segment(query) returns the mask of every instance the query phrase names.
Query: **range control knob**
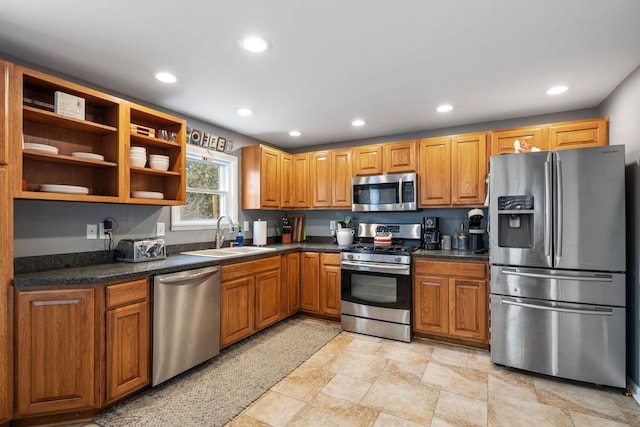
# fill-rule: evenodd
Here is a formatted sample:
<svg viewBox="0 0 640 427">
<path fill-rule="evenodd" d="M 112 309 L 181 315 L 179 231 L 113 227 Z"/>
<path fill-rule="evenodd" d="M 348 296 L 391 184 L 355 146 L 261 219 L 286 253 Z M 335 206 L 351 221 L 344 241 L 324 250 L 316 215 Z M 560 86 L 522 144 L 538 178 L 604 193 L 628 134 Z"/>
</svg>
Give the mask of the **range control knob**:
<svg viewBox="0 0 640 427">
<path fill-rule="evenodd" d="M 400 263 L 402 260 L 403 259 L 399 256 L 396 256 L 394 259 L 395 262 Z"/>
<path fill-rule="evenodd" d="M 353 254 L 347 254 L 347 258 L 350 260 L 353 260 L 354 258 Z"/>
</svg>

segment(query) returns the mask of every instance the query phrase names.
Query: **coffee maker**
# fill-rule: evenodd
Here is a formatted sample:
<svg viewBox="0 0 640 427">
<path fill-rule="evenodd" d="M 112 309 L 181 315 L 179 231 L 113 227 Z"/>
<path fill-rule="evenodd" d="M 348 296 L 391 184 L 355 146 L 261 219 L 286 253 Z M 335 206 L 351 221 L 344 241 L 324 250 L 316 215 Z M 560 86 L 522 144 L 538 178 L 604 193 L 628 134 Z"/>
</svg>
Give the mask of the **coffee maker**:
<svg viewBox="0 0 640 427">
<path fill-rule="evenodd" d="M 433 250 L 437 250 L 441 249 L 441 234 L 438 227 L 438 217 L 424 217 L 424 222 L 423 245 L 424 249 Z"/>
<path fill-rule="evenodd" d="M 469 235 L 469 249 L 471 252 L 480 253 L 488 251 L 484 247 L 484 236 L 486 229 L 481 225 L 484 218 L 484 214 L 482 210 L 477 208 L 471 210 L 468 212 L 469 228 L 468 227 Z"/>
</svg>

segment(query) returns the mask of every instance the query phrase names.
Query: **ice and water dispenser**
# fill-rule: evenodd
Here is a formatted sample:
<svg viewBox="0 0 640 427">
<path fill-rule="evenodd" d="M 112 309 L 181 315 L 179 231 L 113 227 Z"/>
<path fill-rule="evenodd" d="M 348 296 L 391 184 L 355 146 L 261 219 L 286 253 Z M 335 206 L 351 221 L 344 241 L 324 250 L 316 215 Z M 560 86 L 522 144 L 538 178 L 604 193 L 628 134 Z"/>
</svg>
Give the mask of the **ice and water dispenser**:
<svg viewBox="0 0 640 427">
<path fill-rule="evenodd" d="M 526 248 L 532 248 L 533 244 L 534 198 L 530 195 L 518 195 L 516 196 L 502 196 L 498 197 L 498 224 L 499 228 L 498 237 L 498 245 L 501 247 Z"/>
</svg>

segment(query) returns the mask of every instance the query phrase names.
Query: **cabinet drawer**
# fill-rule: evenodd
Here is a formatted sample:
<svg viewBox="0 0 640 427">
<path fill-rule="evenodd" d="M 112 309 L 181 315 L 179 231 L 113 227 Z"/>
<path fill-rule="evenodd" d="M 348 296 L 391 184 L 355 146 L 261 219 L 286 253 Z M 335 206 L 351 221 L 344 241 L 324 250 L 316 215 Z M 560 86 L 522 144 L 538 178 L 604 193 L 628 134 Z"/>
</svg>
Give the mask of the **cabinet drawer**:
<svg viewBox="0 0 640 427">
<path fill-rule="evenodd" d="M 221 280 L 224 282 L 246 276 L 253 275 L 259 272 L 274 269 L 280 269 L 280 255 L 276 256 L 250 261 L 231 264 L 222 266 L 221 271 Z"/>
<path fill-rule="evenodd" d="M 148 283 L 146 278 L 143 278 L 133 281 L 115 284 L 106 286 L 106 305 L 108 309 L 118 306 L 124 305 L 143 300 L 148 297 Z"/>
<path fill-rule="evenodd" d="M 425 260 L 415 260 L 414 265 L 414 275 L 439 275 L 451 277 L 472 278 L 486 279 L 486 275 L 487 267 L 486 263 L 474 262 L 443 261 Z"/>
</svg>

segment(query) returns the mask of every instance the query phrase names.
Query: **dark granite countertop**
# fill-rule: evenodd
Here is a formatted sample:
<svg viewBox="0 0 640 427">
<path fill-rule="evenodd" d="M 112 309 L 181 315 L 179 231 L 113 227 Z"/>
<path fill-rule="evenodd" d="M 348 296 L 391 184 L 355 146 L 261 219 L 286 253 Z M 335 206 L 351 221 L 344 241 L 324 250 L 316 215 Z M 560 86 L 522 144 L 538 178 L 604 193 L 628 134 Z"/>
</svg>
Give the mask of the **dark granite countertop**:
<svg viewBox="0 0 640 427">
<path fill-rule="evenodd" d="M 276 250 L 255 254 L 250 254 L 222 259 L 217 259 L 198 256 L 176 254 L 170 255 L 163 260 L 135 263 L 115 262 L 34 272 L 27 272 L 15 275 L 14 284 L 17 287 L 88 284 L 98 284 L 126 280 L 144 276 L 172 273 L 189 269 L 195 269 L 209 266 L 222 265 L 262 258 L 278 254 L 301 250 L 306 251 L 339 252 L 345 247 L 330 243 L 295 243 L 291 244 L 275 244 L 267 246 Z M 488 261 L 488 254 L 476 254 L 469 252 L 460 252 L 453 250 L 421 250 L 414 252 L 413 256 L 419 258 L 428 258 L 482 261 Z"/>
</svg>

